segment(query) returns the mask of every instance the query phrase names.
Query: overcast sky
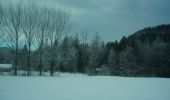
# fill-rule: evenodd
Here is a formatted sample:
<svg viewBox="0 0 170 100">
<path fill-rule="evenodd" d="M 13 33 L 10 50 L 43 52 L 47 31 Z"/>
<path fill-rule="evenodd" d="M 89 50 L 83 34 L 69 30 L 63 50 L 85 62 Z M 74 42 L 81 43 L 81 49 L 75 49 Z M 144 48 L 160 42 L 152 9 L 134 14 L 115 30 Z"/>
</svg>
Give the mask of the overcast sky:
<svg viewBox="0 0 170 100">
<path fill-rule="evenodd" d="M 98 32 L 101 36 L 101 38 L 105 41 L 113 41 L 117 39 L 118 41 L 123 35 L 127 36 L 131 34 L 140 29 L 143 29 L 144 27 L 153 26 L 161 24 L 166 24 L 170 23 L 170 0 L 32 0 L 36 3 L 41 5 L 42 4 L 46 3 L 47 6 L 57 7 L 59 6 L 72 12 L 72 15 L 71 19 L 72 23 L 72 27 L 68 34 L 69 35 L 74 35 L 77 33 L 81 33 L 82 29 L 87 29 L 89 33 L 89 36 L 91 36 L 96 32 Z M 19 1 L 17 0 L 0 0 L 1 4 L 7 4 L 10 2 L 15 3 Z M 26 2 L 31 0 L 29 0 L 20 0 Z"/>
</svg>

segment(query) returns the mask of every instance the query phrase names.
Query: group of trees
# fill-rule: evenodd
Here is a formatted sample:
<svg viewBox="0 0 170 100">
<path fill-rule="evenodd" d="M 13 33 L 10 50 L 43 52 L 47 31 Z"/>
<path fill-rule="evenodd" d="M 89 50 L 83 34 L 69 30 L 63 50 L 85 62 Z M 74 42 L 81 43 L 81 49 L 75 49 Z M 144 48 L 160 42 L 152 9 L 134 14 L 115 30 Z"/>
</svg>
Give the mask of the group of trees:
<svg viewBox="0 0 170 100">
<path fill-rule="evenodd" d="M 170 75 L 170 69 L 169 64 L 170 66 L 170 59 L 169 61 L 170 56 L 168 52 L 170 52 L 167 50 L 170 50 L 169 46 L 170 44 L 165 42 L 161 39 L 159 37 L 151 42 L 147 41 L 147 40 L 142 42 L 140 39 L 135 39 L 135 41 L 133 41 L 133 43 L 124 37 L 119 43 L 115 42 L 109 43 L 107 44 L 108 48 L 111 48 L 109 52 L 108 60 L 110 65 L 112 66 L 112 74 L 116 75 L 131 76 L 150 76 L 169 77 Z"/>
<path fill-rule="evenodd" d="M 20 52 L 21 46 L 24 41 L 25 45 L 27 61 L 27 72 L 28 77 L 30 75 L 31 61 L 33 55 L 32 52 L 32 48 L 36 49 L 36 54 L 39 59 L 38 64 L 40 75 L 42 74 L 42 70 L 43 62 L 42 63 L 44 49 L 45 45 L 45 41 L 47 44 L 51 46 L 50 49 L 51 57 L 50 55 L 51 61 L 51 70 L 53 65 L 53 58 L 52 54 L 56 48 L 53 47 L 54 42 L 60 40 L 61 36 L 66 29 L 68 24 L 69 24 L 70 13 L 69 12 L 59 8 L 58 9 L 54 8 L 48 8 L 45 6 L 38 6 L 32 3 L 27 5 L 25 4 L 19 3 L 16 5 L 9 4 L 8 6 L 4 6 L 0 5 L 0 35 L 0 42 L 3 42 L 2 41 L 11 48 L 11 59 L 13 59 L 14 67 L 13 65 L 14 70 L 14 74 L 17 75 L 18 65 L 20 60 L 21 60 L 20 56 Z M 53 75 L 53 70 L 52 70 L 51 71 L 51 75 Z"/>
<path fill-rule="evenodd" d="M 58 8 L 59 9 L 50 8 L 43 6 L 37 6 L 33 4 L 29 5 L 24 5 L 20 3 L 16 5 L 11 5 L 4 7 L 0 5 L 0 42 L 2 45 L 2 41 L 6 45 L 10 47 L 10 57 L 0 56 L 0 60 L 4 57 L 8 63 L 12 63 L 14 70 L 14 75 L 17 75 L 17 70 L 25 70 L 28 76 L 32 73 L 29 73 L 33 70 L 39 71 L 40 77 L 44 71 L 50 71 L 50 74 L 52 77 L 55 71 L 68 72 L 73 72 L 86 73 L 90 75 L 94 75 L 103 70 L 105 72 L 110 73 L 110 75 L 131 76 L 151 76 L 170 77 L 170 44 L 167 40 L 166 36 L 162 36 L 166 33 L 165 31 L 170 28 L 165 25 L 157 28 L 151 28 L 142 30 L 137 33 L 132 36 L 127 37 L 129 38 L 124 37 L 119 41 L 105 43 L 101 41 L 100 37 L 98 33 L 96 33 L 91 41 L 87 41 L 88 35 L 88 30 L 83 30 L 80 36 L 66 36 L 62 38 L 62 34 L 66 31 L 69 25 L 70 14 L 66 11 Z M 162 29 L 161 27 L 166 27 L 166 29 Z M 140 36 L 139 32 L 143 32 Z M 150 32 L 153 35 L 149 35 Z"/>
<path fill-rule="evenodd" d="M 97 69 L 106 70 L 104 69 L 109 69 L 110 75 L 129 76 L 150 76 L 169 77 L 170 75 L 170 66 L 169 68 L 170 62 L 170 53 L 169 55 L 170 47 L 170 43 L 168 42 L 164 42 L 163 38 L 158 37 L 156 38 L 151 42 L 148 40 L 143 41 L 137 38 L 133 41 L 128 39 L 129 38 L 124 37 L 118 42 L 119 41 L 105 43 L 101 41 L 100 36 L 96 33 L 93 38 L 91 42 L 86 42 L 87 35 L 86 32 L 82 32 L 83 36 L 82 34 L 83 39 L 79 39 L 78 36 L 74 37 L 68 37 L 66 36 L 60 46 L 59 45 L 60 50 L 58 54 L 61 54 L 60 59 L 60 64 L 58 64 L 60 67 L 59 71 L 75 72 L 86 73 L 90 75 L 96 75 L 97 73 Z"/>
</svg>

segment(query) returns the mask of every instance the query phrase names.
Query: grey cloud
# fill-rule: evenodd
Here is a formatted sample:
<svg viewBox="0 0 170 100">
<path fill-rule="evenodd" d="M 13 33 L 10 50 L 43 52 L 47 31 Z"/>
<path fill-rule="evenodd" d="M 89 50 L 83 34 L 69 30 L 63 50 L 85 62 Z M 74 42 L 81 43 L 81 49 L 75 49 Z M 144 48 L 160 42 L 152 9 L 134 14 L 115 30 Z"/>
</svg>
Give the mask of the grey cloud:
<svg viewBox="0 0 170 100">
<path fill-rule="evenodd" d="M 80 33 L 83 28 L 87 28 L 88 30 L 90 35 L 93 35 L 95 32 L 99 32 L 104 40 L 107 41 L 113 41 L 116 39 L 120 39 L 122 36 L 131 34 L 136 31 L 145 27 L 149 26 L 153 26 L 161 24 L 165 24 L 170 23 L 170 19 L 169 21 L 170 15 L 169 11 L 170 7 L 170 0 L 45 0 L 42 2 L 43 0 L 31 0 L 39 4 L 41 4 L 45 3 L 50 6 L 59 6 L 63 7 L 72 11 L 72 20 L 73 24 L 72 29 L 68 34 L 71 35 L 78 33 Z M 0 2 L 7 2 L 11 1 L 14 2 L 19 0 L 0 0 Z M 22 0 L 25 1 L 30 1 L 28 0 Z"/>
</svg>

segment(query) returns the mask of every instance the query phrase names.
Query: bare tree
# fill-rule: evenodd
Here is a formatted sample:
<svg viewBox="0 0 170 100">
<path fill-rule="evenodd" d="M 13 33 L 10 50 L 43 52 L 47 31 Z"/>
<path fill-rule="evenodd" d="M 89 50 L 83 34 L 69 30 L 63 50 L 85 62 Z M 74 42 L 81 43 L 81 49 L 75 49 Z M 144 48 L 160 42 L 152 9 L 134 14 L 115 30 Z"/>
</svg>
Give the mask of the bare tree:
<svg viewBox="0 0 170 100">
<path fill-rule="evenodd" d="M 0 46 L 3 42 L 3 38 L 4 32 L 3 33 L 4 29 L 3 31 L 4 25 L 4 19 L 5 21 L 4 14 L 4 10 L 2 5 L 0 5 Z"/>
<path fill-rule="evenodd" d="M 13 52 L 14 52 L 14 75 L 17 75 L 18 63 L 18 56 L 19 52 L 18 54 L 19 44 L 19 38 L 21 37 L 21 33 L 20 31 L 21 27 L 21 23 L 22 13 L 23 12 L 22 9 L 21 3 L 19 3 L 15 6 L 10 4 L 7 9 L 6 14 L 6 22 L 5 33 L 7 33 L 7 38 L 8 42 L 7 45 L 11 47 Z"/>
<path fill-rule="evenodd" d="M 42 67 L 43 69 L 42 63 L 43 51 L 45 40 L 47 39 L 46 35 L 47 37 L 47 33 L 49 28 L 49 24 L 50 18 L 49 9 L 45 8 L 47 7 L 42 7 L 42 8 L 38 10 L 37 14 L 40 16 L 37 20 L 36 29 L 35 39 L 37 46 L 38 44 L 39 59 L 39 66 L 38 64 L 39 72 L 40 77 L 42 74 Z"/>
<path fill-rule="evenodd" d="M 55 43 L 59 43 L 59 41 L 63 33 L 66 29 L 69 22 L 69 20 L 70 14 L 66 11 L 60 9 L 56 10 L 52 9 L 50 11 L 50 25 L 48 35 L 50 47 L 50 53 L 49 51 L 50 55 L 50 75 L 53 76 L 55 62 L 54 59 L 54 53 L 58 47 L 55 47 L 57 46 L 53 44 Z"/>
<path fill-rule="evenodd" d="M 79 68 L 80 72 L 86 73 L 85 72 L 85 67 L 87 66 L 88 62 L 88 53 L 87 48 L 88 44 L 87 41 L 88 33 L 87 29 L 85 30 L 83 30 L 82 33 L 82 43 L 80 52 L 79 56 L 80 54 L 80 59 L 79 57 L 80 61 L 80 65 L 79 63 L 80 70 Z"/>
<path fill-rule="evenodd" d="M 33 41 L 33 39 L 35 35 L 35 29 L 37 21 L 38 16 L 37 13 L 37 11 L 38 13 L 37 8 L 34 4 L 30 4 L 29 6 L 25 6 L 24 9 L 23 15 L 22 28 L 24 35 L 25 33 L 26 42 L 28 47 L 27 60 L 27 74 L 29 77 L 30 73 L 30 69 L 31 65 L 30 67 L 31 52 L 31 48 Z"/>
</svg>

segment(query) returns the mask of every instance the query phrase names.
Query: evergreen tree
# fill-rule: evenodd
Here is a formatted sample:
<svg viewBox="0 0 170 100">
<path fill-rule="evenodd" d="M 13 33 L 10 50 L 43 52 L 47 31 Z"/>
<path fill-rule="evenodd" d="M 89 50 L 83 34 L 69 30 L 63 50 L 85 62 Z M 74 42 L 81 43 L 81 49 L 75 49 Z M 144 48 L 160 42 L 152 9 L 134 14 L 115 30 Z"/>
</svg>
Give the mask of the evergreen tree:
<svg viewBox="0 0 170 100">
<path fill-rule="evenodd" d="M 116 51 L 114 49 L 110 49 L 109 51 L 108 60 L 108 66 L 109 66 L 112 73 L 113 74 L 115 74 L 116 70 L 116 66 L 117 68 L 118 66 L 116 62 L 117 60 Z"/>
<path fill-rule="evenodd" d="M 124 51 L 120 52 L 119 56 L 120 54 L 119 59 L 119 67 L 121 71 L 121 74 L 124 75 L 130 75 L 134 76 L 135 72 L 136 68 L 135 70 L 136 66 L 136 60 L 133 52 L 133 48 L 129 47 L 127 47 Z"/>
<path fill-rule="evenodd" d="M 99 55 L 102 53 L 102 43 L 100 39 L 100 35 L 99 37 L 98 33 L 96 33 L 92 41 L 92 43 L 90 47 L 90 51 L 89 54 L 90 52 L 89 61 L 88 67 L 90 67 L 88 69 L 90 70 L 90 74 L 94 75 L 95 73 L 96 68 L 99 67 L 100 67 L 100 62 L 102 58 L 101 57 L 103 56 Z"/>
<path fill-rule="evenodd" d="M 72 37 L 68 37 L 66 36 L 63 41 L 62 44 L 62 55 L 63 59 L 62 66 L 63 67 L 62 70 L 64 71 L 75 72 L 77 69 L 77 52 L 76 47 L 75 49 L 73 42 L 74 44 L 74 39 Z"/>
<path fill-rule="evenodd" d="M 126 37 L 125 36 L 123 37 L 122 38 L 119 44 L 119 51 L 122 51 L 126 49 L 127 43 Z"/>
</svg>

